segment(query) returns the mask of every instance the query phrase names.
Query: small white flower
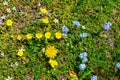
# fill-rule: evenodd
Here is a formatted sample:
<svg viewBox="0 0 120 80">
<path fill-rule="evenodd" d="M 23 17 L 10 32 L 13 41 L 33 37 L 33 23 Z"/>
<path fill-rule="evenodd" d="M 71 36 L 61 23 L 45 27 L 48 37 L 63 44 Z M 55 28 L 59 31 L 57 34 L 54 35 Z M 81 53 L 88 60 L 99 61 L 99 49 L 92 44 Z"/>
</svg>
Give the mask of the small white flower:
<svg viewBox="0 0 120 80">
<path fill-rule="evenodd" d="M 84 26 L 82 26 L 82 29 L 86 29 L 86 27 Z"/>
<path fill-rule="evenodd" d="M 25 51 L 23 44 L 20 50 Z"/>
<path fill-rule="evenodd" d="M 5 20 L 6 19 L 6 15 L 4 15 L 0 17 L 2 18 L 0 19 Z"/>
<path fill-rule="evenodd" d="M 59 20 L 58 19 L 54 19 L 53 22 L 55 23 L 59 23 Z"/>
<path fill-rule="evenodd" d="M 4 24 L 3 23 L 3 22 L 0 18 L 0 25 Z"/>
<path fill-rule="evenodd" d="M 11 12 L 10 8 L 8 8 L 6 9 L 8 13 L 12 13 Z"/>
<path fill-rule="evenodd" d="M 40 7 L 41 5 L 39 2 L 38 6 Z"/>
<path fill-rule="evenodd" d="M 12 67 L 15 65 L 11 64 L 9 65 Z"/>
<path fill-rule="evenodd" d="M 16 62 L 13 64 L 13 63 L 9 65 L 12 67 L 18 66 L 19 64 L 20 63 Z"/>
<path fill-rule="evenodd" d="M 44 13 L 43 15 L 40 11 L 38 14 L 42 16 L 44 16 Z"/>
<path fill-rule="evenodd" d="M 12 80 L 13 78 L 9 76 L 8 76 L 6 80 Z"/>
<path fill-rule="evenodd" d="M 4 56 L 4 52 L 1 52 L 1 54 L 0 52 L 1 56 Z"/>
<path fill-rule="evenodd" d="M 20 64 L 17 62 L 16 61 L 14 65 L 17 66 Z"/>
<path fill-rule="evenodd" d="M 46 14 L 47 14 L 50 18 L 52 14 L 47 12 Z"/>
<path fill-rule="evenodd" d="M 16 11 L 16 9 L 17 8 L 13 7 L 12 10 Z"/>
<path fill-rule="evenodd" d="M 4 5 L 8 5 L 8 2 L 4 1 L 3 4 Z"/>
<path fill-rule="evenodd" d="M 26 62 L 24 61 L 21 62 L 24 64 L 26 64 Z"/>
</svg>

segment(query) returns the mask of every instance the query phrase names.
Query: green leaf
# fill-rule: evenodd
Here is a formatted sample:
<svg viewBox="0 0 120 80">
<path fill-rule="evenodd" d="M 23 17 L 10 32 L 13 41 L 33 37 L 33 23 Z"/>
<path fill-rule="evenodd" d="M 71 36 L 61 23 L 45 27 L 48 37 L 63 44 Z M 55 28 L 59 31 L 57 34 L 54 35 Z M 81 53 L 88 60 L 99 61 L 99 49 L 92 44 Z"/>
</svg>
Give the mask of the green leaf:
<svg viewBox="0 0 120 80">
<path fill-rule="evenodd" d="M 91 74 L 91 71 L 88 71 L 84 73 L 82 77 L 83 78 L 85 78 Z"/>
</svg>

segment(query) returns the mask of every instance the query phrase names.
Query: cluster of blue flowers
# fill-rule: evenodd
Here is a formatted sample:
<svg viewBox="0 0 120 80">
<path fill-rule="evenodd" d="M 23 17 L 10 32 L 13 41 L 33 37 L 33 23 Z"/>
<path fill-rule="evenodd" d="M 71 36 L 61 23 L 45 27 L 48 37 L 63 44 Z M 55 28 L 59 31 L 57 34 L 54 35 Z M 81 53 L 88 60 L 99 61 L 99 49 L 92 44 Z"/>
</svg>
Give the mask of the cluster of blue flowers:
<svg viewBox="0 0 120 80">
<path fill-rule="evenodd" d="M 62 35 L 65 36 L 67 36 L 67 34 L 69 31 L 68 27 L 64 25 L 63 27 L 62 25 L 62 31 L 63 31 Z M 88 34 L 87 33 L 83 33 L 79 35 L 81 37 L 79 38 L 84 38 L 88 37 Z M 74 21 L 73 24 L 74 26 L 79 27 L 80 26 L 80 22 L 76 21 Z"/>
<path fill-rule="evenodd" d="M 87 33 L 83 33 L 79 35 L 81 37 L 79 38 L 84 38 L 88 37 L 88 34 Z M 74 26 L 79 27 L 80 25 L 81 24 L 77 21 L 74 21 L 73 24 Z"/>
<path fill-rule="evenodd" d="M 68 35 L 66 34 L 70 31 L 69 30 L 66 26 L 62 26 L 62 28 L 63 34 L 61 35 L 66 36 Z"/>
<path fill-rule="evenodd" d="M 85 70 L 86 68 L 86 64 L 84 64 L 88 61 L 87 56 L 87 52 L 84 52 L 79 55 L 79 56 L 82 60 L 82 64 L 79 65 L 79 69 L 81 70 Z M 97 76 L 96 75 L 92 75 L 94 76 L 91 76 L 91 80 L 97 80 Z"/>
<path fill-rule="evenodd" d="M 87 52 L 84 52 L 82 53 L 78 56 L 82 59 L 82 63 L 84 64 L 80 64 L 79 67 L 80 70 L 85 70 L 86 68 L 85 62 L 86 63 L 88 61 L 87 56 Z"/>
<path fill-rule="evenodd" d="M 111 22 L 107 22 L 104 27 L 104 30 L 108 31 L 112 25 L 112 23 Z"/>
<path fill-rule="evenodd" d="M 88 61 L 87 56 L 87 52 L 84 52 L 79 55 L 79 56 L 82 60 L 82 64 L 79 65 L 79 69 L 81 70 L 85 70 L 86 68 L 86 64 L 84 64 Z M 66 34 L 70 31 L 69 30 L 67 26 L 62 26 L 62 28 L 63 34 L 61 35 L 66 36 L 68 35 Z M 104 27 L 104 30 L 108 31 L 112 25 L 112 23 L 111 22 L 107 22 Z M 84 32 L 85 33 L 81 33 L 80 36 L 79 34 L 80 38 L 84 38 L 88 37 L 88 34 Z M 81 24 L 77 21 L 73 21 L 73 25 L 76 27 L 79 27 L 80 25 Z M 97 76 L 96 75 L 92 75 L 94 76 L 91 76 L 91 80 L 97 80 Z M 116 68 L 120 69 L 120 63 L 119 61 L 116 65 Z"/>
</svg>

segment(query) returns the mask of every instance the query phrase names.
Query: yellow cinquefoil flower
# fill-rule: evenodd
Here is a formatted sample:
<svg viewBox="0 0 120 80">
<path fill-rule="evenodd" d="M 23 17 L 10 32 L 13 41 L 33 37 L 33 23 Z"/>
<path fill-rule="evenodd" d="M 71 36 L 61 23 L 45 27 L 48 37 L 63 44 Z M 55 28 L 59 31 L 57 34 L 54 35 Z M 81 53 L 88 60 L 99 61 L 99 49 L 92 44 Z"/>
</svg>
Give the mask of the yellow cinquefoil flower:
<svg viewBox="0 0 120 80">
<path fill-rule="evenodd" d="M 50 32 L 46 32 L 45 34 L 45 38 L 48 39 L 51 37 L 51 33 Z"/>
<path fill-rule="evenodd" d="M 22 36 L 20 35 L 18 35 L 17 39 L 20 40 L 22 39 Z"/>
<path fill-rule="evenodd" d="M 20 49 L 17 54 L 17 55 L 21 57 L 23 55 L 23 51 L 24 50 Z"/>
<path fill-rule="evenodd" d="M 50 22 L 49 21 L 48 18 L 45 18 L 42 20 L 44 24 L 45 22 L 46 24 Z"/>
<path fill-rule="evenodd" d="M 43 35 L 41 33 L 37 33 L 36 36 L 36 38 L 40 39 L 40 37 L 41 39 Z"/>
<path fill-rule="evenodd" d="M 40 12 L 46 14 L 44 13 L 48 13 L 47 12 L 46 8 L 40 8 Z"/>
<path fill-rule="evenodd" d="M 46 57 L 53 58 L 56 56 L 57 50 L 54 46 L 48 46 L 45 51 L 45 53 Z"/>
<path fill-rule="evenodd" d="M 53 68 L 58 65 L 57 61 L 51 59 L 50 58 L 49 63 Z"/>
<path fill-rule="evenodd" d="M 56 38 L 59 39 L 62 37 L 62 33 L 58 32 L 56 32 L 55 35 Z"/>
<path fill-rule="evenodd" d="M 77 79 L 77 74 L 73 71 L 72 71 L 68 74 L 72 77 L 76 77 Z"/>
<path fill-rule="evenodd" d="M 32 39 L 32 34 L 27 34 L 26 37 L 28 39 Z"/>
<path fill-rule="evenodd" d="M 8 19 L 6 23 L 7 25 L 8 26 L 12 26 L 13 22 L 13 21 L 9 19 L 9 21 Z"/>
</svg>

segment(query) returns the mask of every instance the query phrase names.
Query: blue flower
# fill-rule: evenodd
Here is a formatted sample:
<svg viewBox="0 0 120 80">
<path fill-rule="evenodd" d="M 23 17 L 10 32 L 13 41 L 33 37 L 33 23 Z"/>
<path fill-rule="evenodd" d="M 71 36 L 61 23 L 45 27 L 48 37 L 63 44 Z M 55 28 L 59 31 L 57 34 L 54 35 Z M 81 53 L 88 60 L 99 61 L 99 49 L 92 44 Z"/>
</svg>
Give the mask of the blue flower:
<svg viewBox="0 0 120 80">
<path fill-rule="evenodd" d="M 79 67 L 80 70 L 85 70 L 86 69 L 86 65 L 84 64 L 80 64 Z"/>
<path fill-rule="evenodd" d="M 85 56 L 82 60 L 83 63 L 86 63 L 88 60 Z"/>
<path fill-rule="evenodd" d="M 80 53 L 79 57 L 82 59 L 87 57 L 87 52 L 82 52 L 84 53 Z"/>
<path fill-rule="evenodd" d="M 111 22 L 107 22 L 106 25 L 112 26 L 112 23 Z"/>
<path fill-rule="evenodd" d="M 112 23 L 111 22 L 107 22 L 105 26 L 104 25 L 104 30 L 107 30 L 108 31 L 112 25 Z"/>
<path fill-rule="evenodd" d="M 77 21 L 75 21 L 73 22 L 74 26 L 75 26 L 79 27 L 80 25 L 81 24 Z"/>
<path fill-rule="evenodd" d="M 80 35 L 81 38 L 85 38 L 89 35 L 87 33 L 83 33 L 81 34 Z"/>
<path fill-rule="evenodd" d="M 97 80 L 97 76 L 96 75 L 92 75 L 94 76 L 91 76 L 91 80 Z"/>
<path fill-rule="evenodd" d="M 116 65 L 116 68 L 120 69 L 120 63 L 119 61 Z"/>
<path fill-rule="evenodd" d="M 66 26 L 62 26 L 62 29 L 63 33 L 67 34 L 69 31 L 69 30 Z"/>
<path fill-rule="evenodd" d="M 108 31 L 110 28 L 110 26 L 109 25 L 105 25 L 104 28 L 104 30 Z"/>
</svg>

